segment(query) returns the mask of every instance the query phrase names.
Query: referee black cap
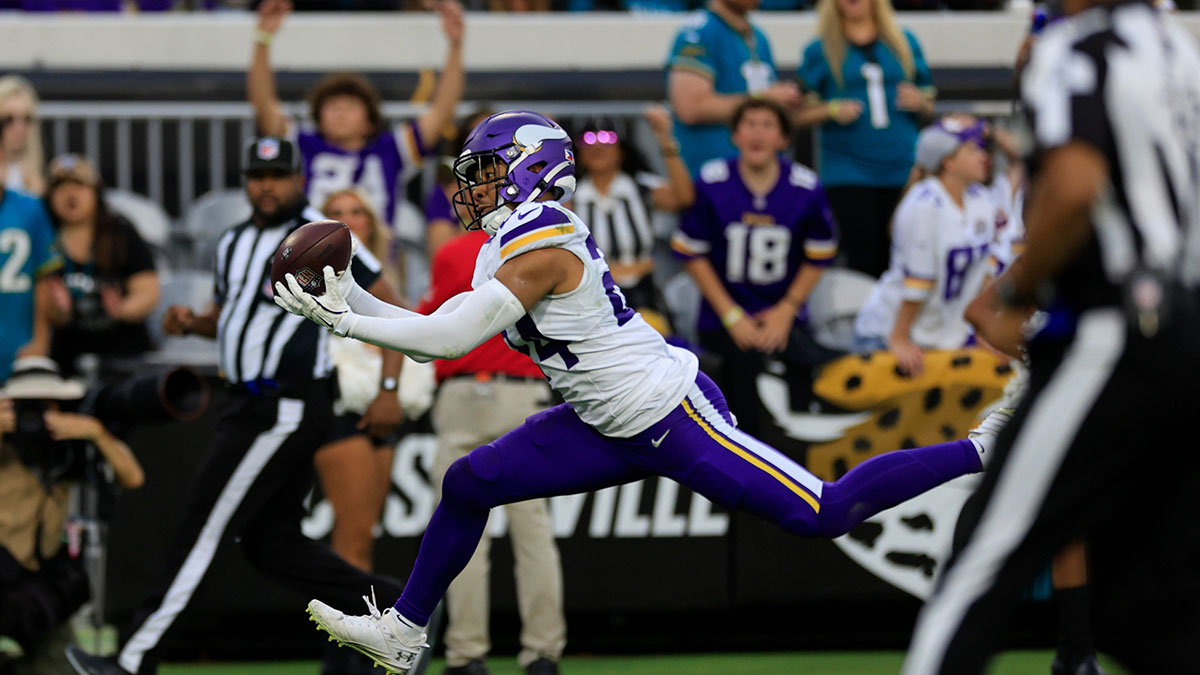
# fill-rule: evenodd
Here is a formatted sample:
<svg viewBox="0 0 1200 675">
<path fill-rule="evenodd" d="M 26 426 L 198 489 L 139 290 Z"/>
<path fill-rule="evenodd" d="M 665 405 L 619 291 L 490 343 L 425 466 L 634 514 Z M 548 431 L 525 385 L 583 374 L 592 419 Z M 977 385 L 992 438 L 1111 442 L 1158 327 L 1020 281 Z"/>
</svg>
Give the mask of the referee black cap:
<svg viewBox="0 0 1200 675">
<path fill-rule="evenodd" d="M 299 153 L 294 143 L 286 139 L 275 137 L 268 136 L 255 139 L 248 146 L 243 172 L 247 175 L 254 173 L 268 171 L 281 171 L 291 174 L 300 173 L 301 169 Z"/>
</svg>

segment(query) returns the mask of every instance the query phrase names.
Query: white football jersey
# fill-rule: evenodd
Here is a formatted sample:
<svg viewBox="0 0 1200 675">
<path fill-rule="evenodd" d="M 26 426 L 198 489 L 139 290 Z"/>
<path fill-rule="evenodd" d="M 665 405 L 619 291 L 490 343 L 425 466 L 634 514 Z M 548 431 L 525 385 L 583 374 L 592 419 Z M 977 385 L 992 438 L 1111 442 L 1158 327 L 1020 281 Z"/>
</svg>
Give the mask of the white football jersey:
<svg viewBox="0 0 1200 675">
<path fill-rule="evenodd" d="M 993 272 L 996 277 L 1015 260 L 1024 251 L 1025 235 L 1022 213 L 1024 196 L 1024 187 L 1019 187 L 1015 192 L 1006 174 L 999 173 L 992 184 L 985 188 L 992 200 L 996 213 L 995 244 L 992 250 L 994 266 Z"/>
<path fill-rule="evenodd" d="M 482 247 L 474 270 L 473 287 L 477 287 L 493 278 L 500 267 L 510 259 L 536 249 L 555 247 L 570 251 L 583 262 L 584 272 L 580 284 L 570 292 L 546 296 L 515 324 L 503 332 L 509 346 L 530 356 L 546 375 L 550 384 L 574 409 L 582 420 L 608 437 L 630 437 L 662 419 L 682 402 L 697 376 L 698 362 L 692 352 L 671 346 L 633 310 L 628 307 L 586 225 L 572 212 L 556 202 L 531 202 L 518 207 Z"/>
<path fill-rule="evenodd" d="M 966 191 L 961 210 L 954 202 L 937 177 L 929 177 L 914 185 L 900 202 L 893 219 L 893 238 L 890 267 L 878 281 L 856 319 L 855 332 L 861 336 L 889 339 L 902 300 L 919 301 L 924 303 L 913 323 L 910 338 L 918 347 L 926 349 L 949 349 L 963 347 L 972 332 L 963 317 L 967 305 L 980 291 L 989 270 L 988 259 L 994 236 L 996 211 L 994 203 L 981 186 L 973 186 Z"/>
</svg>

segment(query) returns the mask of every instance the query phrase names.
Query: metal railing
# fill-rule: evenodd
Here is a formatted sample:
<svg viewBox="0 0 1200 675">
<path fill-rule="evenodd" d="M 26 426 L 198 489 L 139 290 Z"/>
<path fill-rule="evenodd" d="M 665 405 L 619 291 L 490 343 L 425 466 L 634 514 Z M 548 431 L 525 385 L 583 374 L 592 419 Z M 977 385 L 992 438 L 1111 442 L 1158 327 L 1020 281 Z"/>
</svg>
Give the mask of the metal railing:
<svg viewBox="0 0 1200 675">
<path fill-rule="evenodd" d="M 84 154 L 97 163 L 108 186 L 140 193 L 163 205 L 175 217 L 184 212 L 197 196 L 209 191 L 239 187 L 243 147 L 256 131 L 251 106 L 241 103 L 181 102 L 138 102 L 124 103 L 82 102 L 45 102 L 38 111 L 42 121 L 43 143 L 48 157 L 69 151 Z M 490 108 L 533 107 L 552 115 L 573 118 L 596 114 L 620 117 L 638 116 L 645 102 L 564 103 L 494 102 Z M 420 115 L 424 107 L 404 102 L 388 102 L 382 107 L 386 121 L 393 123 Z M 303 121 L 308 109 L 301 103 L 285 104 L 285 112 Z M 459 112 L 466 115 L 480 108 L 479 104 L 462 104 Z"/>
<path fill-rule="evenodd" d="M 240 170 L 245 143 L 256 133 L 252 109 L 247 103 L 212 102 L 45 102 L 39 107 L 46 157 L 66 152 L 82 153 L 96 162 L 107 185 L 141 194 L 160 204 L 175 218 L 185 213 L 198 196 L 210 191 L 241 187 Z M 569 124 L 597 114 L 625 120 L 634 131 L 634 141 L 651 150 L 649 133 L 640 119 L 646 101 L 566 102 L 493 101 L 486 104 L 490 109 L 533 108 Z M 1012 113 L 1008 102 L 991 101 L 957 102 L 939 102 L 939 111 L 967 111 L 1000 118 Z M 391 123 L 419 116 L 425 107 L 405 102 L 384 103 L 383 116 Z M 308 112 L 303 103 L 285 104 L 284 112 L 303 122 Z M 462 116 L 480 109 L 481 103 L 463 103 L 458 110 Z"/>
</svg>

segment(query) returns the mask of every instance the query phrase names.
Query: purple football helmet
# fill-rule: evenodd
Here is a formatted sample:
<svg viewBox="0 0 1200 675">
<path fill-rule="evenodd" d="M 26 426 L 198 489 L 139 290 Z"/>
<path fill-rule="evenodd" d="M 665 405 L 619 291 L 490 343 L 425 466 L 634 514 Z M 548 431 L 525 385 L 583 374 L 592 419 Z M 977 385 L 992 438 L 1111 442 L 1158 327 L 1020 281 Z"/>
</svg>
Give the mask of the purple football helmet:
<svg viewBox="0 0 1200 675">
<path fill-rule="evenodd" d="M 511 204 L 520 204 L 537 199 L 547 193 L 557 200 L 570 200 L 576 187 L 574 153 L 569 135 L 562 127 L 544 115 L 527 111 L 506 111 L 488 117 L 472 131 L 453 167 L 459 188 L 453 199 L 456 211 L 467 230 L 483 229 L 493 235 L 512 210 Z M 489 192 L 478 188 L 494 184 L 495 196 L 486 203 L 477 203 L 475 196 Z"/>
</svg>

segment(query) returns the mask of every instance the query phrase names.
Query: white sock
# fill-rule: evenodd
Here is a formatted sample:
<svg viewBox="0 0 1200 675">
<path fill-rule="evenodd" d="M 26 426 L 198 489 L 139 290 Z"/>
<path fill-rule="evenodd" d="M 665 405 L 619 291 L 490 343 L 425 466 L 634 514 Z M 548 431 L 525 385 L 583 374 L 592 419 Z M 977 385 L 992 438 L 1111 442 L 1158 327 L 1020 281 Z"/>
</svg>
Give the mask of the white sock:
<svg viewBox="0 0 1200 675">
<path fill-rule="evenodd" d="M 393 609 L 391 614 L 395 619 L 395 627 L 399 629 L 400 636 L 408 641 L 423 641 L 426 637 L 426 626 L 420 626 L 405 617 Z"/>
</svg>

